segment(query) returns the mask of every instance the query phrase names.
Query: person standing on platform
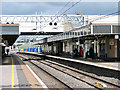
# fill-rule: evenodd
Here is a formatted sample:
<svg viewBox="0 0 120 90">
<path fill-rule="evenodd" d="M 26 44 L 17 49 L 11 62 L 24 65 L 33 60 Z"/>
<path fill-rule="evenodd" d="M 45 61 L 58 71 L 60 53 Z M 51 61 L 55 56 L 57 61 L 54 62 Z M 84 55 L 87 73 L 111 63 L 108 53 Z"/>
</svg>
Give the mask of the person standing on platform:
<svg viewBox="0 0 120 90">
<path fill-rule="evenodd" d="M 72 53 L 72 59 L 75 55 L 75 50 L 73 50 Z"/>
<path fill-rule="evenodd" d="M 84 48 L 80 47 L 80 54 L 82 58 L 83 56 L 83 49 Z"/>
<path fill-rule="evenodd" d="M 92 47 L 91 46 L 89 53 L 90 53 L 90 56 L 93 60 L 94 56 L 94 51 Z"/>
<path fill-rule="evenodd" d="M 79 49 L 75 48 L 75 57 L 79 56 L 78 55 L 78 50 Z"/>
</svg>

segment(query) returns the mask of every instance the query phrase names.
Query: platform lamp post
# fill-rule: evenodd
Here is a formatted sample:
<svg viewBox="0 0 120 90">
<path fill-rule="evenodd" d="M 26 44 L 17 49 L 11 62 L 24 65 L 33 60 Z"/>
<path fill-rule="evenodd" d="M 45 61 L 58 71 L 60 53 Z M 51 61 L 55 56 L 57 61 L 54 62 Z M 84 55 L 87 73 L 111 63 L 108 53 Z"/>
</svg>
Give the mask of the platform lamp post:
<svg viewBox="0 0 120 90">
<path fill-rule="evenodd" d="M 42 22 L 40 20 L 40 33 L 45 33 L 43 32 L 42 31 L 42 25 L 41 24 Z"/>
<path fill-rule="evenodd" d="M 30 51 L 31 45 L 30 38 L 29 41 L 29 53 Z"/>
<path fill-rule="evenodd" d="M 96 43 L 96 58 L 97 56 L 97 43 L 98 37 L 95 37 Z"/>
<path fill-rule="evenodd" d="M 29 40 L 29 46 L 28 47 L 30 52 L 30 38 Z"/>
</svg>

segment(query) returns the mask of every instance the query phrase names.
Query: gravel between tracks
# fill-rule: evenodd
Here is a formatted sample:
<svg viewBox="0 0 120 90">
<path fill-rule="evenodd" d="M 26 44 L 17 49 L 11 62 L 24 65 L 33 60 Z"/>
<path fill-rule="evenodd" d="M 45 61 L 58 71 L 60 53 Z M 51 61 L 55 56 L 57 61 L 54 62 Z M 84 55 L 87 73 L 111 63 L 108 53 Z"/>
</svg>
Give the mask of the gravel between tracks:
<svg viewBox="0 0 120 90">
<path fill-rule="evenodd" d="M 105 84 L 106 86 L 107 84 L 107 88 L 117 88 L 117 87 L 107 83 L 101 81 L 96 79 L 83 74 L 77 72 L 73 70 L 66 68 L 65 69 L 66 66 L 60 64 L 47 60 L 43 61 L 40 61 L 40 62 L 50 66 L 57 69 L 70 75 L 78 79 L 85 81 L 89 82 L 88 83 L 98 87 L 95 83 L 96 82 L 100 82 Z"/>
<path fill-rule="evenodd" d="M 57 80 L 55 79 L 51 76 L 46 73 L 40 69 L 32 65 L 30 62 L 26 61 L 24 62 L 31 67 L 31 68 L 40 78 L 47 86 L 49 88 L 67 88 L 67 87 Z"/>
<path fill-rule="evenodd" d="M 72 77 L 62 72 L 60 72 L 56 70 L 55 69 L 43 64 L 36 61 L 31 60 L 31 62 L 32 62 L 39 66 L 46 71 L 53 75 L 60 80 L 61 80 L 66 84 L 72 88 L 95 88 L 87 84 Z"/>
</svg>

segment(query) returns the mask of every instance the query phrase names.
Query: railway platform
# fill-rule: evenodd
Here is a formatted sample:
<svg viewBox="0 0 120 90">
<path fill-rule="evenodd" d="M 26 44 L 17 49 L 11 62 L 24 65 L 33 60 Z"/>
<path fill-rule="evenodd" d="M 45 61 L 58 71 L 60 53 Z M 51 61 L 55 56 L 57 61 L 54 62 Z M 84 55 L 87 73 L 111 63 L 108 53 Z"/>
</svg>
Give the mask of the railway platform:
<svg viewBox="0 0 120 90">
<path fill-rule="evenodd" d="M 103 76 L 112 77 L 120 79 L 119 75 L 120 73 L 120 68 L 119 66 L 120 62 L 94 62 L 82 60 L 67 58 L 57 56 L 47 55 L 42 54 L 34 52 L 21 52 L 24 54 L 28 54 L 37 56 L 46 57 L 44 58 L 49 59 L 53 61 L 58 62 L 65 65 L 70 66 L 77 69 L 89 72 L 94 73 L 98 75 Z"/>
<path fill-rule="evenodd" d="M 0 65 L 0 86 L 1 90 L 3 87 L 3 89 L 6 88 L 47 88 L 47 87 L 37 76 L 28 65 L 24 64 L 24 62 L 20 60 L 20 58 L 18 56 L 14 55 L 10 54 L 12 55 L 9 55 L 3 58 L 3 59 L 2 65 Z"/>
<path fill-rule="evenodd" d="M 120 66 L 119 68 L 120 62 L 95 62 L 95 60 L 93 60 L 93 63 L 91 59 L 90 61 L 81 59 L 70 58 L 66 57 L 68 58 L 56 56 L 49 55 L 45 55 L 48 57 L 60 58 L 66 60 L 71 60 L 71 61 L 83 63 L 92 65 L 105 68 L 111 69 L 115 70 L 120 71 Z M 36 55 L 34 54 L 39 55 L 41 56 L 45 54 L 42 54 L 34 52 L 23 52 L 26 53 Z"/>
</svg>

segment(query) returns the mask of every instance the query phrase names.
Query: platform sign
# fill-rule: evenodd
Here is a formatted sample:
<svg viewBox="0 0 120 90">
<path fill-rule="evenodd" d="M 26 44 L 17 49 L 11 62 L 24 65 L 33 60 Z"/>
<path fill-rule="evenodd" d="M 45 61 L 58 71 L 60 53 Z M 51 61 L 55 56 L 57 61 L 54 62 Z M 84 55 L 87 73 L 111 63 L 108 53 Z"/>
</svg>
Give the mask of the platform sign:
<svg viewBox="0 0 120 90">
<path fill-rule="evenodd" d="M 76 45 L 79 45 L 79 42 L 76 42 Z"/>
<path fill-rule="evenodd" d="M 119 39 L 119 35 L 115 35 L 115 39 Z"/>
</svg>

